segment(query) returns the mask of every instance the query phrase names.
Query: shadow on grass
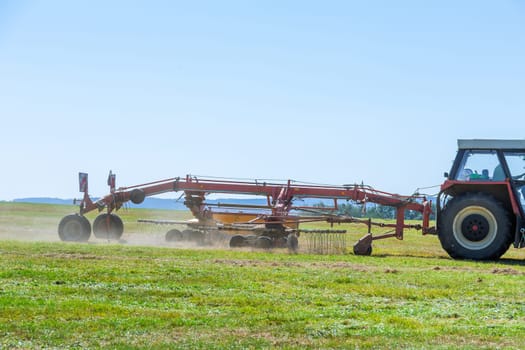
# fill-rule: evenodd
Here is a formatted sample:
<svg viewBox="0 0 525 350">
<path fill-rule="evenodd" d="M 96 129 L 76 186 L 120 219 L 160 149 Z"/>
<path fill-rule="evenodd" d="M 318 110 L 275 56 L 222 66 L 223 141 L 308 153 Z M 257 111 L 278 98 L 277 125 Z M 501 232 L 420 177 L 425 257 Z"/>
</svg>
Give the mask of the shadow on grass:
<svg viewBox="0 0 525 350">
<path fill-rule="evenodd" d="M 453 259 L 447 256 L 429 256 L 428 254 L 406 253 L 408 254 L 395 254 L 381 253 L 379 254 L 372 254 L 371 257 L 380 258 L 397 258 L 395 257 L 404 258 L 412 258 L 434 260 L 459 261 L 467 262 L 471 262 L 491 264 L 505 265 L 512 266 L 525 266 L 525 259 L 517 259 L 505 258 L 497 260 L 488 260 L 484 261 L 468 259 Z"/>
<path fill-rule="evenodd" d="M 504 258 L 506 259 L 502 259 L 493 261 L 485 261 L 488 263 L 493 263 L 505 265 L 516 266 L 525 266 L 525 260 L 521 259 L 516 259 Z"/>
</svg>

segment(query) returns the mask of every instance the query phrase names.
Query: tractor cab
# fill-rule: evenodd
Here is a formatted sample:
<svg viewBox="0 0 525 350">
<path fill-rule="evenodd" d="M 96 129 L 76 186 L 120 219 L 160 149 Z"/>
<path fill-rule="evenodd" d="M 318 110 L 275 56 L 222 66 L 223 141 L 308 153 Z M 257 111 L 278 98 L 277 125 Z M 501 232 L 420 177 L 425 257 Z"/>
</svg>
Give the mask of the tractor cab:
<svg viewBox="0 0 525 350">
<path fill-rule="evenodd" d="M 450 173 L 446 173 L 447 180 L 442 184 L 438 197 L 437 226 L 438 235 L 443 247 L 452 257 L 482 260 L 497 259 L 506 252 L 512 242 L 516 248 L 525 247 L 525 140 L 458 140 L 458 151 Z"/>
<path fill-rule="evenodd" d="M 510 149 L 506 149 L 502 146 L 513 147 L 525 147 L 525 142 L 509 143 L 509 139 L 502 143 L 495 140 L 459 140 L 459 150 L 449 180 L 474 182 L 485 181 L 504 183 L 503 187 L 498 185 L 499 191 L 505 192 L 508 183 L 509 184 L 516 199 L 520 204 L 523 215 L 523 210 L 525 206 L 525 149 L 521 148 Z M 481 184 L 482 189 L 486 189 L 488 184 Z M 496 197 L 508 197 L 500 195 Z"/>
</svg>

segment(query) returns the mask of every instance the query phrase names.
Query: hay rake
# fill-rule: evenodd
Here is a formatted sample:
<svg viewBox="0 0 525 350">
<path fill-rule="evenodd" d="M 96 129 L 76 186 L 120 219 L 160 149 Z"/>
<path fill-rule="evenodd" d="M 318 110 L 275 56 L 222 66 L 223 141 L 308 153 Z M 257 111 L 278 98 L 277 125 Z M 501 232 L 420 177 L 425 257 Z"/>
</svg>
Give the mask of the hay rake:
<svg viewBox="0 0 525 350">
<path fill-rule="evenodd" d="M 115 174 L 110 172 L 108 181 L 111 193 L 93 202 L 88 193 L 88 176 L 84 173 L 79 174 L 80 191 L 85 194 L 79 204 L 79 213 L 68 215 L 61 220 L 58 231 L 61 239 L 67 241 L 88 241 L 92 230 L 96 238 L 119 239 L 124 231 L 123 221 L 115 214 L 127 201 L 137 204 L 142 203 L 146 197 L 168 192 L 181 192 L 184 197 L 184 203 L 194 217 L 193 221 L 184 223 L 188 225 L 188 229 L 181 231 L 174 229 L 167 232 L 166 239 L 171 241 L 188 240 L 198 243 L 205 243 L 211 241 L 217 232 L 227 230 L 235 233 L 228 244 L 232 247 L 251 246 L 261 248 L 286 247 L 294 251 L 298 249 L 298 238 L 301 233 L 305 234 L 308 251 L 325 254 L 346 251 L 346 234 L 340 230 L 313 231 L 299 230 L 299 224 L 324 221 L 331 224 L 338 223 L 359 223 L 368 225 L 368 233 L 354 245 L 354 254 L 369 255 L 372 250 L 372 241 L 392 237 L 403 239 L 403 229 L 415 229 L 422 230 L 423 234 L 432 233 L 434 229 L 429 227 L 429 218 L 431 211 L 431 202 L 421 195 L 403 196 L 380 191 L 364 185 L 352 185 L 334 186 L 303 183 L 290 180 L 281 182 L 254 180 L 237 180 L 199 177 L 188 175 L 184 178 L 177 177 L 133 186 L 116 188 Z M 396 223 L 385 224 L 335 214 L 341 201 L 352 201 L 363 205 L 373 203 L 396 208 Z M 212 193 L 259 196 L 267 199 L 265 205 L 222 204 L 237 211 L 218 211 L 213 208 L 219 205 L 206 203 L 206 196 Z M 310 198 L 332 202 L 330 206 L 323 208 L 323 213 L 316 207 L 294 205 L 294 201 Z M 405 213 L 408 209 L 422 213 L 422 224 L 405 224 Z M 392 227 L 393 233 L 372 235 L 373 226 Z M 92 226 L 84 215 L 95 210 L 102 212 L 94 221 Z M 156 223 L 169 222 L 159 219 Z"/>
</svg>

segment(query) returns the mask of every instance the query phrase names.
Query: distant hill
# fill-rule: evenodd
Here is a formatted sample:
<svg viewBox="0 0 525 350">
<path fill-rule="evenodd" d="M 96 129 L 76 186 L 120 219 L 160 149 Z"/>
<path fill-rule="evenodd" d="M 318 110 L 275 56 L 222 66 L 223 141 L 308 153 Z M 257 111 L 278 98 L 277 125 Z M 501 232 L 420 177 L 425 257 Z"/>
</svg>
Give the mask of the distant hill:
<svg viewBox="0 0 525 350">
<path fill-rule="evenodd" d="M 150 197 L 145 199 L 143 203 L 137 205 L 130 202 L 126 204 L 131 208 L 160 209 L 183 210 L 187 209 L 184 204 L 184 200 L 168 199 Z M 66 199 L 43 197 L 30 197 L 28 198 L 22 198 L 14 199 L 13 202 L 24 203 L 52 204 L 57 205 L 73 205 L 73 199 Z M 206 202 L 210 204 L 216 205 L 220 203 L 223 204 L 233 204 L 256 205 L 265 205 L 267 200 L 262 198 L 246 199 L 237 199 L 227 198 L 225 199 L 207 200 Z M 92 198 L 93 202 L 99 199 L 97 198 Z"/>
<path fill-rule="evenodd" d="M 187 209 L 184 204 L 184 200 L 168 199 L 163 198 L 147 197 L 142 204 L 137 205 L 130 202 L 126 204 L 131 208 L 160 209 L 183 210 Z M 252 198 L 250 199 L 226 198 L 220 199 L 207 199 L 206 202 L 212 205 L 227 204 L 231 204 L 255 206 L 264 206 L 268 204 L 266 198 Z M 13 202 L 26 203 L 52 204 L 57 205 L 73 205 L 73 199 L 66 199 L 43 197 L 30 197 L 28 198 L 24 198 L 14 199 Z M 332 201 L 323 201 L 320 199 L 309 199 L 307 200 L 294 202 L 297 205 L 306 206 L 310 206 L 324 202 L 328 205 L 332 204 Z M 228 210 L 228 207 L 221 207 L 221 210 Z M 93 202 L 99 199 L 97 198 L 92 198 Z"/>
<path fill-rule="evenodd" d="M 130 208 L 160 209 L 173 210 L 188 210 L 184 204 L 184 199 L 172 199 L 149 197 L 144 199 L 143 203 L 137 205 L 132 203 L 131 201 L 125 204 Z M 268 204 L 266 198 L 240 198 L 223 198 L 221 199 L 207 199 L 206 202 L 214 207 L 220 204 L 232 204 L 252 206 L 264 206 Z M 41 197 L 13 199 L 14 202 L 47 204 L 62 205 L 73 205 L 73 199 L 66 199 Z M 313 206 L 322 203 L 328 207 L 333 206 L 333 201 L 326 199 L 309 199 L 299 200 L 294 201 L 294 206 Z M 238 208 L 228 208 L 227 206 L 220 207 L 220 211 L 230 211 L 243 210 Z M 436 204 L 436 198 L 434 197 L 427 198 Z M 367 203 L 367 207 L 376 206 L 372 203 Z M 99 199 L 97 198 L 92 198 L 93 202 Z M 344 201 L 340 201 L 340 205 L 346 202 Z M 250 209 L 250 211 L 257 211 L 257 209 Z"/>
<path fill-rule="evenodd" d="M 45 204 L 66 205 L 72 205 L 73 203 L 73 199 L 48 198 L 46 197 L 36 197 L 34 198 L 26 198 L 14 199 L 13 202 L 24 203 L 32 203 Z"/>
<path fill-rule="evenodd" d="M 129 207 L 135 208 L 158 209 L 186 210 L 186 208 L 182 201 L 177 202 L 176 200 L 172 199 L 163 199 L 150 197 L 145 199 L 144 202 L 139 205 L 136 205 L 130 202 L 128 203 Z M 33 198 L 24 198 L 14 199 L 13 202 L 24 203 L 52 204 L 57 205 L 74 205 L 74 199 L 62 199 L 58 198 L 38 197 Z M 93 202 L 99 199 L 97 198 L 92 198 Z"/>
</svg>

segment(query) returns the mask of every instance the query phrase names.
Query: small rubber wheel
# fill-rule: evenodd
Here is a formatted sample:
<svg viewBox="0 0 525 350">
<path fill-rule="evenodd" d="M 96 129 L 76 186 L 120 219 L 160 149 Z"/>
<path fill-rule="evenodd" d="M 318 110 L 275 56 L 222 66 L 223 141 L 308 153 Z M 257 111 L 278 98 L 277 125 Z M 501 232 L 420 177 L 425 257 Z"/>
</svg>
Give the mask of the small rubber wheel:
<svg viewBox="0 0 525 350">
<path fill-rule="evenodd" d="M 272 241 L 270 237 L 264 236 L 260 236 L 256 239 L 255 244 L 256 248 L 263 249 L 270 249 L 272 246 Z"/>
<path fill-rule="evenodd" d="M 176 229 L 172 229 L 168 231 L 165 236 L 165 240 L 168 242 L 179 242 L 183 240 L 183 237 L 182 232 Z"/>
<path fill-rule="evenodd" d="M 100 214 L 95 220 L 93 224 L 93 232 L 96 238 L 109 239 L 119 240 L 123 233 L 123 223 L 121 219 L 117 215 L 111 214 Z"/>
<path fill-rule="evenodd" d="M 368 256 L 370 256 L 372 253 L 373 249 L 371 245 L 364 250 L 359 250 L 358 248 L 354 247 L 353 251 L 355 255 Z"/>
<path fill-rule="evenodd" d="M 200 245 L 204 243 L 204 240 L 205 236 L 202 232 L 194 230 L 191 230 L 188 237 L 190 241 Z"/>
<path fill-rule="evenodd" d="M 244 236 L 240 235 L 235 235 L 230 239 L 229 246 L 233 248 L 240 247 L 241 247 L 245 246 L 246 240 Z"/>
<path fill-rule="evenodd" d="M 78 214 L 71 214 L 64 217 L 60 222 L 58 228 L 58 232 L 59 236 L 62 241 L 81 242 L 88 241 L 91 234 L 91 226 L 89 222 L 85 217 Z"/>
</svg>

